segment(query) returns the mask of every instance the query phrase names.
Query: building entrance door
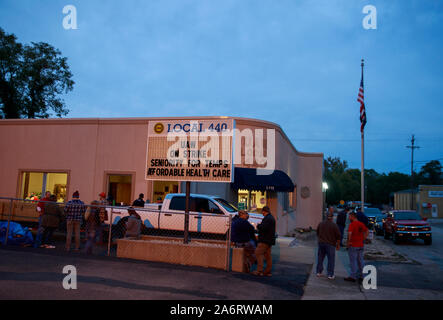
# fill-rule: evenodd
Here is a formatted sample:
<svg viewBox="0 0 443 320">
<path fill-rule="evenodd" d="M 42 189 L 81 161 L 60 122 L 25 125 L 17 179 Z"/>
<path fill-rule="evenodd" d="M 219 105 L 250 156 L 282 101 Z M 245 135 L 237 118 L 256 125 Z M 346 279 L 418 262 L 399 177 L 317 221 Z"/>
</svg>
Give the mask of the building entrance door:
<svg viewBox="0 0 443 320">
<path fill-rule="evenodd" d="M 107 174 L 107 182 L 108 198 L 112 205 L 121 206 L 128 206 L 131 204 L 132 186 L 132 175 L 122 174 Z"/>
</svg>

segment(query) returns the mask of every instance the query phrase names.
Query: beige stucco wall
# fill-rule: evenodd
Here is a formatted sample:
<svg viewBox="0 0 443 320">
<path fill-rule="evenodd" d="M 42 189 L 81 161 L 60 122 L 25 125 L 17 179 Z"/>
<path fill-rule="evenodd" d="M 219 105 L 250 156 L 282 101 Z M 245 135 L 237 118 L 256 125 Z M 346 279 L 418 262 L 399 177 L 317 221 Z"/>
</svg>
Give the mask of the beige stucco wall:
<svg viewBox="0 0 443 320">
<path fill-rule="evenodd" d="M 0 192 L 2 196 L 14 197 L 19 196 L 19 171 L 52 171 L 56 170 L 68 172 L 69 176 L 67 193 L 69 200 L 74 190 L 79 190 L 80 196 L 84 201 L 89 202 L 97 198 L 99 193 L 105 190 L 105 173 L 133 173 L 133 190 L 131 198 L 138 192 L 147 192 L 147 182 L 144 178 L 144 164 L 146 157 L 146 146 L 147 124 L 133 123 L 126 121 L 102 121 L 97 119 L 87 120 L 64 119 L 62 120 L 24 120 L 7 123 L 4 119 L 0 124 L 0 147 L 1 153 L 0 158 L 2 183 L 0 183 Z"/>
<path fill-rule="evenodd" d="M 148 120 L 164 120 L 173 118 L 132 118 L 128 119 L 48 119 L 0 120 L 0 197 L 19 197 L 20 171 L 57 171 L 68 172 L 68 183 L 67 194 L 69 200 L 75 190 L 79 190 L 81 199 L 88 203 L 97 198 L 99 193 L 106 190 L 106 173 L 119 173 L 132 174 L 133 180 L 131 199 L 135 199 L 139 193 L 145 193 L 146 197 L 152 201 L 152 181 L 145 181 L 145 169 Z M 297 227 L 316 227 L 321 218 L 322 202 L 322 193 L 321 188 L 322 176 L 323 154 L 308 154 L 298 152 L 278 125 L 265 121 L 253 119 L 235 118 L 237 128 L 241 130 L 245 128 L 258 129 L 274 129 L 276 133 L 276 164 L 275 169 L 285 171 L 297 187 L 297 205 L 295 210 L 283 210 L 284 196 L 280 192 L 273 196 L 271 203 L 277 222 L 278 234 L 285 234 Z M 311 195 L 302 199 L 300 189 L 305 186 L 309 188 Z M 193 117 L 192 119 L 210 119 L 219 117 Z M 248 167 L 242 164 L 237 166 Z M 257 167 L 253 164 L 249 167 Z"/>
<path fill-rule="evenodd" d="M 285 210 L 283 206 L 284 204 L 284 197 L 282 193 L 277 193 L 276 197 L 271 200 L 271 209 L 275 210 L 274 215 L 277 220 L 277 234 L 284 235 L 297 228 L 316 228 L 322 217 L 323 196 L 322 191 L 323 157 L 323 153 L 305 153 L 297 151 L 279 126 L 267 122 L 240 119 L 236 121 L 236 127 L 241 130 L 246 128 L 257 129 L 275 129 L 275 152 L 276 156 L 275 169 L 285 172 L 291 179 L 297 189 L 296 196 L 297 198 L 295 210 Z M 302 187 L 309 187 L 310 193 L 309 198 L 302 198 L 300 191 Z M 240 167 L 247 167 L 245 164 Z M 265 147 L 265 154 L 267 152 Z"/>
<path fill-rule="evenodd" d="M 419 212 L 423 217 L 432 218 L 432 209 L 425 208 L 423 205 L 429 203 L 437 206 L 437 218 L 443 218 L 443 197 L 429 197 L 429 191 L 436 191 L 443 192 L 443 185 L 420 185 L 419 188 L 418 200 Z"/>
</svg>

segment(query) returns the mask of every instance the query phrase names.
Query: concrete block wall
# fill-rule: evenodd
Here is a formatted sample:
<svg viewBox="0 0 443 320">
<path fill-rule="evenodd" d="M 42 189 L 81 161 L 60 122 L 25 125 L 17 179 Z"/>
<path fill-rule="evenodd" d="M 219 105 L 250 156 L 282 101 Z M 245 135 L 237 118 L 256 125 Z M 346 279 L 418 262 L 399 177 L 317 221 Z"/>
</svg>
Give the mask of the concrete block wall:
<svg viewBox="0 0 443 320">
<path fill-rule="evenodd" d="M 199 240 L 188 244 L 184 244 L 180 241 L 174 240 L 168 240 L 162 239 L 158 240 L 144 236 L 140 239 L 127 238 L 117 240 L 117 257 L 177 264 L 206 267 L 225 270 L 227 262 L 227 249 L 225 245 L 209 241 Z M 244 252 L 242 248 L 232 248 L 231 265 L 231 271 L 243 272 Z"/>
</svg>

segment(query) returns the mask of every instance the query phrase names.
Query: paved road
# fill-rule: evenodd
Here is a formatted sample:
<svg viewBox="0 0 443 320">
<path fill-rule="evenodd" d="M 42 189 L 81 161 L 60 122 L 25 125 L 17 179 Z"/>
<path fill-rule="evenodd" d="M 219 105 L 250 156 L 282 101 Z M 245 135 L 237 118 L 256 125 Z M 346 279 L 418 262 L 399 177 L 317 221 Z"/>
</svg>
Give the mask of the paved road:
<svg viewBox="0 0 443 320">
<path fill-rule="evenodd" d="M 196 300 L 214 299 L 219 300 L 229 299 L 238 300 L 272 299 L 283 300 L 300 299 L 312 265 L 310 261 L 300 262 L 300 258 L 295 258 L 295 248 L 291 248 L 288 241 L 282 240 L 275 246 L 273 252 L 274 266 L 272 278 L 256 277 L 251 275 L 204 268 L 183 266 L 108 257 L 86 256 L 80 253 L 67 253 L 42 249 L 5 247 L 0 247 L 0 299 L 152 299 L 179 300 L 183 299 Z M 66 275 L 61 272 L 65 265 L 73 265 L 77 268 L 78 278 L 78 290 L 64 290 L 61 283 Z M 309 250 L 306 256 L 310 259 Z"/>
<path fill-rule="evenodd" d="M 398 263 L 375 261 L 368 261 L 368 263 L 376 266 L 377 270 L 379 291 L 383 294 L 380 296 L 390 299 L 396 298 L 427 299 L 443 299 L 443 224 L 436 224 L 432 226 L 433 230 L 433 244 L 429 246 L 425 245 L 422 240 L 406 241 L 399 244 L 395 245 L 392 240 L 386 240 L 378 235 L 377 240 L 397 251 L 400 254 L 413 261 L 413 263 Z M 375 292 L 368 291 L 368 298 L 375 297 Z"/>
</svg>

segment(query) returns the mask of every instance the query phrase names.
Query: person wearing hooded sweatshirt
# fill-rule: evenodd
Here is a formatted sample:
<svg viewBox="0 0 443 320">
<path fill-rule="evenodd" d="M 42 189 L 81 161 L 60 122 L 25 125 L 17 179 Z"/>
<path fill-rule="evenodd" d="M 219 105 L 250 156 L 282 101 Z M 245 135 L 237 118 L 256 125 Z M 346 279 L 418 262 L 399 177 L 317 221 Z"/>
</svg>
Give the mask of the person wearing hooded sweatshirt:
<svg viewBox="0 0 443 320">
<path fill-rule="evenodd" d="M 139 214 L 131 207 L 129 208 L 128 209 L 129 217 L 126 224 L 126 228 L 125 237 L 132 237 L 139 238 L 141 231 L 141 218 Z"/>
</svg>

